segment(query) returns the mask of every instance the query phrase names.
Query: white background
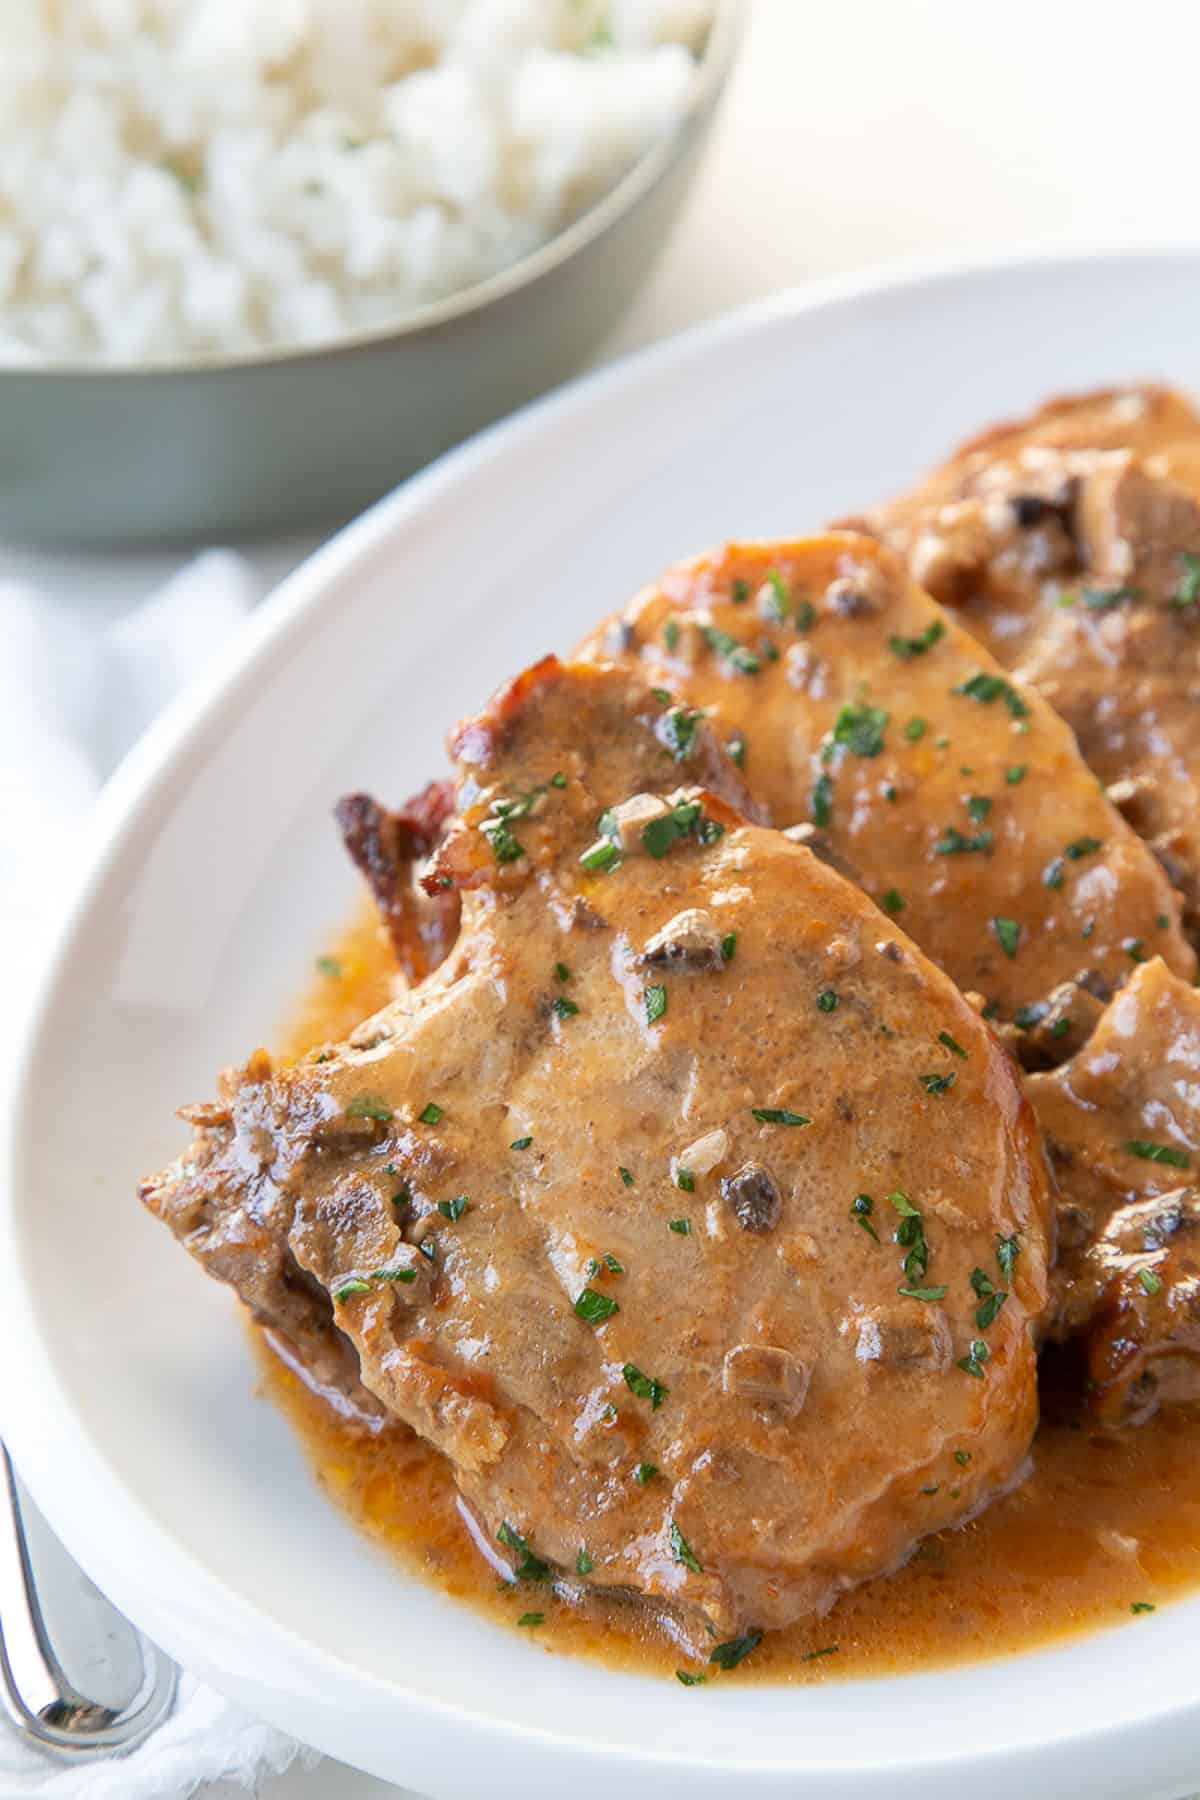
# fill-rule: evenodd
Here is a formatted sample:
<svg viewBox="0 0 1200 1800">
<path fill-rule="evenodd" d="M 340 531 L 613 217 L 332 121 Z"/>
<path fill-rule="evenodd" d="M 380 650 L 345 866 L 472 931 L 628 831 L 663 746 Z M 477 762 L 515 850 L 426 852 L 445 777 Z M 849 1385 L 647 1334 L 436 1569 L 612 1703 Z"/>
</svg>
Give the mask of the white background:
<svg viewBox="0 0 1200 1800">
<path fill-rule="evenodd" d="M 961 0 L 759 0 L 695 196 L 663 261 L 606 354 L 617 354 L 744 300 L 823 274 L 918 252 L 966 253 L 1036 240 L 1119 243 L 1196 237 L 1200 13 L 1185 0 L 1009 0 L 1002 8 Z M 32 574 L 67 611 L 119 610 L 157 585 L 181 558 L 167 553 L 94 557 L 38 554 L 0 546 L 0 574 Z M 266 1800 L 379 1800 L 400 1791 L 326 1762 L 310 1775 L 293 1773 L 267 1785 Z M 256 566 L 273 579 L 316 541 L 295 538 L 253 549 Z M 224 1800 L 233 1790 L 209 1788 L 203 1800 Z"/>
</svg>

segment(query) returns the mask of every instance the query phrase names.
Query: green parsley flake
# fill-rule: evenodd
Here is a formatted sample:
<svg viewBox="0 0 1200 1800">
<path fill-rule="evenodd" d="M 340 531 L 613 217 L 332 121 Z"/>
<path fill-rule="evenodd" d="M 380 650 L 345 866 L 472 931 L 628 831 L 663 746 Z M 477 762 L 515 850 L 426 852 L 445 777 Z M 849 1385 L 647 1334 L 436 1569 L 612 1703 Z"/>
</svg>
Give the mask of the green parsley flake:
<svg viewBox="0 0 1200 1800">
<path fill-rule="evenodd" d="M 902 660 L 910 660 L 927 652 L 945 635 L 945 627 L 940 620 L 934 619 L 918 637 L 889 636 L 887 643 L 892 653 Z"/>
<path fill-rule="evenodd" d="M 685 1166 L 679 1165 L 675 1173 L 675 1183 L 678 1188 L 690 1193 L 695 1191 L 695 1179 L 694 1172 Z"/>
<path fill-rule="evenodd" d="M 575 1563 L 576 1573 L 581 1576 L 586 1576 L 594 1570 L 594 1560 L 584 1545 L 579 1546 Z"/>
<path fill-rule="evenodd" d="M 674 1561 L 688 1569 L 692 1573 L 699 1574 L 703 1572 L 701 1564 L 673 1518 L 669 1523 L 668 1538 Z"/>
<path fill-rule="evenodd" d="M 1133 587 L 1119 587 L 1111 589 L 1083 588 L 1081 596 L 1084 606 L 1094 611 L 1105 611 L 1125 602 L 1140 598 L 1141 590 Z"/>
<path fill-rule="evenodd" d="M 972 795 L 966 800 L 968 814 L 973 822 L 980 823 L 988 814 L 991 810 L 993 802 L 990 797 L 979 795 Z"/>
<path fill-rule="evenodd" d="M 680 630 L 678 623 L 670 618 L 664 625 L 662 634 L 665 646 L 669 653 L 673 653 L 678 645 Z"/>
<path fill-rule="evenodd" d="M 967 1052 L 952 1036 L 948 1031 L 943 1030 L 938 1033 L 938 1042 L 950 1050 L 952 1054 L 962 1059 L 967 1060 Z"/>
<path fill-rule="evenodd" d="M 983 1366 L 989 1359 L 990 1353 L 986 1344 L 981 1338 L 971 1341 L 967 1355 L 957 1361 L 956 1366 L 962 1371 L 975 1378 L 983 1379 Z"/>
<path fill-rule="evenodd" d="M 1018 785 L 1024 778 L 1027 772 L 1027 765 L 1009 765 L 1005 771 L 1005 780 L 1008 786 Z"/>
<path fill-rule="evenodd" d="M 317 958 L 316 967 L 321 974 L 333 979 L 340 979 L 343 973 L 342 964 L 336 959 L 326 954 Z"/>
<path fill-rule="evenodd" d="M 736 1667 L 757 1648 L 762 1639 L 762 1631 L 752 1629 L 742 1636 L 716 1645 L 709 1657 L 709 1662 L 728 1672 Z"/>
<path fill-rule="evenodd" d="M 867 705 L 844 704 L 841 708 L 834 723 L 832 741 L 834 745 L 860 757 L 871 758 L 879 755 L 884 747 L 884 734 L 890 718 L 888 711 Z"/>
<path fill-rule="evenodd" d="M 746 739 L 741 733 L 737 733 L 727 741 L 726 750 L 730 758 L 739 769 L 744 768 L 746 755 Z"/>
<path fill-rule="evenodd" d="M 634 1178 L 630 1170 L 623 1166 L 618 1166 L 618 1173 L 624 1186 L 628 1188 L 634 1186 Z"/>
<path fill-rule="evenodd" d="M 954 1084 L 956 1077 L 956 1071 L 949 1071 L 945 1073 L 937 1073 L 921 1075 L 919 1079 L 926 1092 L 932 1095 L 941 1095 L 948 1091 Z"/>
<path fill-rule="evenodd" d="M 706 1684 L 706 1675 L 691 1672 L 681 1669 L 676 1669 L 675 1674 L 677 1680 L 686 1687 L 693 1687 Z"/>
<path fill-rule="evenodd" d="M 1200 597 L 1200 556 L 1189 552 L 1180 552 L 1180 559 L 1184 565 L 1185 572 L 1172 599 L 1173 606 L 1180 609 L 1194 605 Z"/>
<path fill-rule="evenodd" d="M 702 636 L 714 653 L 739 674 L 753 675 L 760 671 L 761 663 L 759 656 L 728 633 L 714 626 L 702 627 Z"/>
<path fill-rule="evenodd" d="M 1151 1613 L 1155 1611 L 1156 1607 L 1154 1603 L 1139 1601 L 1131 1604 L 1130 1610 L 1134 1615 Z"/>
<path fill-rule="evenodd" d="M 384 1123 L 390 1122 L 394 1116 L 393 1109 L 379 1096 L 369 1093 L 356 1096 L 346 1107 L 346 1116 L 350 1118 L 364 1118 Z"/>
<path fill-rule="evenodd" d="M 656 727 L 656 735 L 678 762 L 684 761 L 694 749 L 698 726 L 705 716 L 702 709 L 687 709 L 677 706 L 670 709 L 662 718 Z"/>
<path fill-rule="evenodd" d="M 948 827 L 936 841 L 933 847 L 935 854 L 943 855 L 979 852 L 989 853 L 993 844 L 993 832 L 989 829 L 985 829 L 974 835 L 969 837 L 954 827 Z"/>
<path fill-rule="evenodd" d="M 970 1463 L 971 1459 L 971 1454 L 968 1450 L 960 1449 L 954 1453 L 956 1463 L 964 1467 Z"/>
<path fill-rule="evenodd" d="M 350 1278 L 332 1289 L 332 1295 L 335 1301 L 340 1302 L 350 1297 L 371 1292 L 371 1286 L 369 1282 L 360 1278 Z"/>
<path fill-rule="evenodd" d="M 1013 719 L 1024 719 L 1028 714 L 1028 706 L 1014 687 L 1001 676 L 984 672 L 979 672 L 952 690 L 955 695 L 971 697 L 981 704 L 989 704 L 1001 697 Z"/>
<path fill-rule="evenodd" d="M 813 821 L 819 828 L 829 825 L 832 815 L 832 803 L 833 793 L 831 777 L 826 773 L 822 773 L 813 785 L 810 796 L 810 807 Z"/>
<path fill-rule="evenodd" d="M 819 1648 L 806 1653 L 799 1659 L 806 1663 L 827 1657 L 838 1653 L 840 1646 L 836 1644 Z"/>
<path fill-rule="evenodd" d="M 540 1582 L 551 1579 L 551 1570 L 548 1564 L 532 1552 L 526 1539 L 504 1520 L 497 1533 L 497 1541 L 514 1552 L 514 1579 Z"/>
<path fill-rule="evenodd" d="M 666 1013 L 668 1001 L 666 986 L 659 984 L 650 984 L 644 991 L 645 1016 L 647 1024 L 652 1025 L 659 1021 Z"/>
<path fill-rule="evenodd" d="M 541 1610 L 522 1614 L 516 1621 L 517 1627 L 536 1627 L 544 1623 L 545 1615 Z"/>
<path fill-rule="evenodd" d="M 574 1303 L 574 1310 L 577 1316 L 589 1324 L 596 1325 L 603 1323 L 620 1310 L 619 1303 L 609 1296 L 601 1293 L 589 1286 L 585 1286 Z"/>
<path fill-rule="evenodd" d="M 1021 927 L 1015 920 L 998 914 L 990 920 L 990 924 L 1004 953 L 1010 960 L 1016 957 L 1020 939 Z"/>
<path fill-rule="evenodd" d="M 839 997 L 833 989 L 823 989 L 817 994 L 816 1003 L 818 1010 L 827 1014 L 834 1012 L 839 1004 Z"/>
<path fill-rule="evenodd" d="M 878 1244 L 880 1240 L 877 1232 L 871 1221 L 874 1203 L 872 1197 L 866 1193 L 860 1193 L 854 1197 L 850 1207 L 850 1217 Z"/>
<path fill-rule="evenodd" d="M 885 891 L 881 898 L 882 907 L 888 913 L 894 916 L 905 909 L 905 901 L 897 889 L 893 887 Z"/>
<path fill-rule="evenodd" d="M 741 578 L 735 578 L 731 585 L 731 600 L 736 604 L 744 604 L 749 597 L 750 590 L 748 582 Z"/>
<path fill-rule="evenodd" d="M 682 1236 L 690 1235 L 691 1229 L 690 1220 L 686 1217 L 674 1218 L 668 1222 L 668 1229 L 672 1232 Z"/>
<path fill-rule="evenodd" d="M 912 1287 L 899 1286 L 896 1291 L 899 1295 L 924 1302 L 933 1302 L 943 1299 L 948 1289 L 943 1285 Z"/>
<path fill-rule="evenodd" d="M 444 1115 L 444 1109 L 432 1101 L 427 1104 L 417 1116 L 418 1122 L 429 1124 L 437 1124 Z"/>
<path fill-rule="evenodd" d="M 923 718 L 918 716 L 908 720 L 903 729 L 903 735 L 909 741 L 915 743 L 923 737 L 928 728 L 928 722 Z"/>
<path fill-rule="evenodd" d="M 639 1485 L 646 1485 L 660 1473 L 657 1466 L 649 1462 L 639 1462 L 633 1470 L 634 1478 Z"/>
<path fill-rule="evenodd" d="M 810 1117 L 784 1108 L 751 1108 L 752 1116 L 761 1123 L 777 1124 L 797 1127 L 810 1125 L 812 1121 Z"/>
<path fill-rule="evenodd" d="M 525 1150 L 532 1144 L 533 1138 L 529 1135 L 512 1141 L 510 1148 L 514 1150 Z"/>
<path fill-rule="evenodd" d="M 1161 1293 L 1163 1285 L 1161 1278 L 1149 1267 L 1144 1267 L 1137 1272 L 1139 1281 L 1146 1294 L 1152 1297 Z"/>
<path fill-rule="evenodd" d="M 669 1390 L 664 1384 L 645 1374 L 633 1364 L 626 1362 L 623 1366 L 623 1377 L 627 1386 L 636 1397 L 650 1401 L 652 1411 L 657 1411 Z"/>
<path fill-rule="evenodd" d="M 1190 1158 L 1188 1153 L 1180 1149 L 1148 1140 L 1133 1139 L 1124 1141 L 1121 1146 L 1123 1150 L 1148 1162 L 1186 1169 L 1190 1168 Z"/>
<path fill-rule="evenodd" d="M 461 1195 L 449 1200 L 442 1200 L 437 1203 L 438 1211 L 451 1222 L 457 1221 L 469 1207 L 470 1203 L 468 1195 Z"/>
<path fill-rule="evenodd" d="M 1019 1237 L 1015 1233 L 1010 1236 L 996 1234 L 996 1257 L 998 1265 L 1006 1279 L 1011 1279 L 1014 1263 L 1020 1251 Z"/>
<path fill-rule="evenodd" d="M 732 960 L 736 950 L 737 932 L 729 932 L 721 938 L 721 950 L 722 960 L 727 963 Z"/>
<path fill-rule="evenodd" d="M 561 1020 L 576 1016 L 580 1010 L 577 1003 L 564 996 L 556 996 L 551 1003 L 551 1012 Z"/>
<path fill-rule="evenodd" d="M 686 801 L 678 804 L 666 812 L 650 820 L 641 828 L 640 837 L 643 846 L 649 855 L 659 860 L 677 843 L 685 838 L 701 822 L 702 810 L 700 801 Z"/>
<path fill-rule="evenodd" d="M 1091 836 L 1082 836 L 1066 846 L 1065 853 L 1066 857 L 1071 860 L 1079 860 L 1098 851 L 1102 848 L 1102 841 Z"/>
</svg>

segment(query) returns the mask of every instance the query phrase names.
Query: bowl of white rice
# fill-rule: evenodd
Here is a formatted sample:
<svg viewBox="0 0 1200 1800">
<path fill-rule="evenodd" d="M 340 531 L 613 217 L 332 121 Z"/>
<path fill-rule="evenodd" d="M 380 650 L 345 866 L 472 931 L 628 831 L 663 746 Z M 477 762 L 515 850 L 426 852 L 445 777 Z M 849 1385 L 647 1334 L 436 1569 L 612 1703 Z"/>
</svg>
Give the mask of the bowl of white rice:
<svg viewBox="0 0 1200 1800">
<path fill-rule="evenodd" d="M 100 542 L 222 537 L 346 517 L 460 439 L 573 372 L 615 322 L 654 263 L 692 177 L 736 48 L 739 0 L 26 0 L 0 9 L 0 532 L 31 539 Z"/>
</svg>

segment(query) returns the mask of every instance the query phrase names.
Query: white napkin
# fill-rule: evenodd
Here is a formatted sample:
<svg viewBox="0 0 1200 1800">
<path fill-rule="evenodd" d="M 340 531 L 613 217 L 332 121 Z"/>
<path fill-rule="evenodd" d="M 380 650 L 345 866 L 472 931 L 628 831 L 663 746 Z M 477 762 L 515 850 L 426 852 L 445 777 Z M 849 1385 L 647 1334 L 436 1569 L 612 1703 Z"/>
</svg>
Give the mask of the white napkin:
<svg viewBox="0 0 1200 1800">
<path fill-rule="evenodd" d="M 92 630 L 17 582 L 0 582 L 0 865 L 0 936 L 29 948 L 11 978 L 29 981 L 55 919 L 46 899 L 57 895 L 70 865 L 75 836 L 107 772 L 156 714 L 230 636 L 256 600 L 258 584 L 246 562 L 232 553 L 215 549 L 198 556 L 140 608 L 102 630 Z M 298 1757 L 315 1762 L 315 1756 L 184 1675 L 173 1715 L 131 1756 L 67 1766 L 30 1751 L 0 1719 L 0 1796 L 16 1800 L 185 1800 L 203 1783 L 226 1779 L 252 1791 L 261 1779 L 284 1770 Z M 20 1012 L 29 994 L 12 993 L 6 976 L 6 1010 Z"/>
</svg>

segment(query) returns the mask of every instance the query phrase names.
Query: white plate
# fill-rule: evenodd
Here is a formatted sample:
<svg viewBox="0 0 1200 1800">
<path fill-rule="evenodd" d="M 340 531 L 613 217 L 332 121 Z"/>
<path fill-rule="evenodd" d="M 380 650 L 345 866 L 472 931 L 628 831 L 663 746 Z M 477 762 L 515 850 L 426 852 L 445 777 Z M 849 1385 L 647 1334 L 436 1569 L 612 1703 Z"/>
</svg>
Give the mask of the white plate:
<svg viewBox="0 0 1200 1800">
<path fill-rule="evenodd" d="M 328 809 L 352 785 L 401 798 L 438 766 L 446 722 L 480 703 L 494 684 L 546 649 L 563 647 L 668 560 L 728 536 L 795 532 L 899 486 L 961 434 L 1061 388 L 1153 373 L 1200 387 L 1200 255 L 1180 253 L 1035 261 L 829 285 L 741 314 L 590 379 L 454 454 L 347 530 L 283 586 L 202 694 L 185 699 L 125 767 L 102 803 L 98 840 L 38 1011 L 10 1124 L 0 1242 L 3 1430 L 49 1519 L 102 1587 L 173 1654 L 279 1726 L 344 1759 L 448 1800 L 569 1790 L 576 1800 L 725 1794 L 987 1796 L 1178 1795 L 1200 1772 L 1199 1598 L 1060 1649 L 939 1673 L 793 1689 L 718 1684 L 696 1692 L 551 1656 L 399 1574 L 324 1502 L 284 1421 L 260 1400 L 231 1297 L 201 1274 L 135 1200 L 136 1181 L 180 1146 L 175 1104 L 210 1094 L 215 1070 L 269 1036 L 355 890 Z"/>
</svg>

